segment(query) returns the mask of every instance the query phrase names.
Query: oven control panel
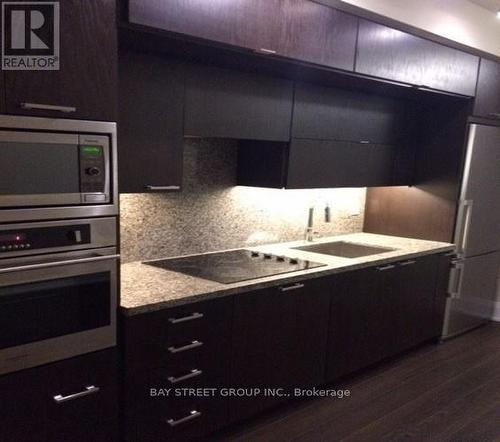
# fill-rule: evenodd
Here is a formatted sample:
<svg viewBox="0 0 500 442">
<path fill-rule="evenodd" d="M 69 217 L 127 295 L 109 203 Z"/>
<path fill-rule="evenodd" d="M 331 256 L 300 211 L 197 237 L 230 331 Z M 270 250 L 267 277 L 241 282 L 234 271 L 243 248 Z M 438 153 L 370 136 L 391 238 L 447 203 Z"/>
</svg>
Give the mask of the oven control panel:
<svg viewBox="0 0 500 442">
<path fill-rule="evenodd" d="M 101 193 L 105 191 L 106 172 L 103 146 L 95 145 L 79 145 L 80 153 L 80 192 L 85 193 Z"/>
<path fill-rule="evenodd" d="M 0 254 L 3 252 L 18 252 L 30 250 L 35 250 L 64 247 L 87 244 L 91 243 L 90 224 L 79 224 L 77 225 L 71 225 L 47 227 L 27 228 L 22 228 L 15 230 L 0 231 Z"/>
</svg>

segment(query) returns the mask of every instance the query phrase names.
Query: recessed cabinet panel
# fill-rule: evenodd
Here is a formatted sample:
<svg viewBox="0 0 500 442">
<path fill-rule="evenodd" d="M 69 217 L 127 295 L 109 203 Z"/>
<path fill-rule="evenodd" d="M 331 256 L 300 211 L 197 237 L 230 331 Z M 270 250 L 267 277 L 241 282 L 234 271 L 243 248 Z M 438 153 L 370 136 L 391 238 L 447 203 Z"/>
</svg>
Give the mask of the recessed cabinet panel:
<svg viewBox="0 0 500 442">
<path fill-rule="evenodd" d="M 500 63 L 482 58 L 480 64 L 480 66 L 476 98 L 474 108 L 474 115 L 493 118 L 500 119 Z"/>
<path fill-rule="evenodd" d="M 188 136 L 212 137 L 277 141 L 288 141 L 290 137 L 293 93 L 293 83 L 287 80 L 223 69 L 194 65 L 189 68 L 186 87 L 185 118 L 184 134 Z"/>
<path fill-rule="evenodd" d="M 149 190 L 178 190 L 182 183 L 184 83 L 182 70 L 179 64 L 168 59 L 150 55 L 131 53 L 122 53 L 120 57 L 119 86 L 119 116 L 118 125 L 119 147 L 119 165 L 120 193 L 145 192 Z"/>
<path fill-rule="evenodd" d="M 298 140 L 294 139 L 291 144 L 289 158 L 287 183 L 286 187 L 291 188 L 349 187 L 373 186 L 392 185 L 395 151 L 395 147 L 390 145 L 354 143 L 316 140 Z"/>
<path fill-rule="evenodd" d="M 474 97 L 475 93 L 479 57 L 426 40 L 389 27 L 365 20 L 360 19 L 356 64 L 355 71 L 359 73 L 433 89 Z"/>
<path fill-rule="evenodd" d="M 46 117 L 69 118 L 96 120 L 116 121 L 116 94 L 117 48 L 115 0 L 67 0 L 59 2 L 60 10 L 60 70 L 30 70 L 4 71 L 6 90 L 6 113 Z M 63 107 L 59 110 L 43 109 L 45 105 Z M 33 103 L 39 108 L 31 108 Z"/>
<path fill-rule="evenodd" d="M 297 84 L 295 94 L 292 136 L 296 138 L 323 139 L 389 144 L 397 142 L 408 128 L 405 122 L 405 101 L 393 99 L 371 94 L 334 88 L 330 88 L 307 84 Z"/>
</svg>

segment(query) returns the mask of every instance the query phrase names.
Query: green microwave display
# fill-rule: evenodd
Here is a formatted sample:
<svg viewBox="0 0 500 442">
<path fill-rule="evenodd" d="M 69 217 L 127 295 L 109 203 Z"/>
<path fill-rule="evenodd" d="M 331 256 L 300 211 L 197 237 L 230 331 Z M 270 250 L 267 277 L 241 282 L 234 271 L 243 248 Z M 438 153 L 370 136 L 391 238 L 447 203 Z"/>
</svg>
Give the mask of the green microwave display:
<svg viewBox="0 0 500 442">
<path fill-rule="evenodd" d="M 86 155 L 93 156 L 101 156 L 102 154 L 102 147 L 100 146 L 96 146 L 85 145 L 81 146 L 81 152 Z"/>
</svg>

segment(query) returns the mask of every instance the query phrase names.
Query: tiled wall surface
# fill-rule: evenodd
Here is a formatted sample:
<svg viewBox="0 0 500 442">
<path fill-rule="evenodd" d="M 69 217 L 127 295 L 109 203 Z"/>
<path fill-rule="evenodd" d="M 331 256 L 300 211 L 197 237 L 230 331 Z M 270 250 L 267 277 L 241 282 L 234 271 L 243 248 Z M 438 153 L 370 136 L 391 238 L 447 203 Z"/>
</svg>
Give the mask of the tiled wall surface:
<svg viewBox="0 0 500 442">
<path fill-rule="evenodd" d="M 297 240 L 303 237 L 307 219 L 308 206 L 316 204 L 315 219 L 315 229 L 322 236 L 362 231 L 365 194 L 365 189 L 280 190 L 236 186 L 236 144 L 232 141 L 187 139 L 185 145 L 183 191 L 178 193 L 121 195 L 121 242 L 123 262 L 127 262 L 242 247 L 273 242 Z M 323 223 L 323 212 L 326 201 L 330 204 L 332 212 L 332 222 L 328 224 Z"/>
</svg>

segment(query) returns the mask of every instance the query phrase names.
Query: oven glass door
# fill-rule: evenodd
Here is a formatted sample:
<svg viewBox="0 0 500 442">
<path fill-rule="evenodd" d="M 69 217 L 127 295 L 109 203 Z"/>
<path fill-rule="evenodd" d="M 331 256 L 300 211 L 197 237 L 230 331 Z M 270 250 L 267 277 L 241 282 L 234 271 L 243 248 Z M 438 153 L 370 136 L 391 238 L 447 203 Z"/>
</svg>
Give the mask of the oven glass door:
<svg viewBox="0 0 500 442">
<path fill-rule="evenodd" d="M 11 347 L 102 327 L 110 324 L 110 288 L 111 272 L 100 272 L 86 275 L 81 275 L 45 281 L 21 284 L 0 288 L 0 349 Z"/>
<path fill-rule="evenodd" d="M 116 345 L 117 271 L 117 255 L 101 256 L 71 253 L 65 260 L 45 258 L 40 261 L 32 261 L 8 267 L 0 267 L 0 374 L 35 366 Z"/>
</svg>

